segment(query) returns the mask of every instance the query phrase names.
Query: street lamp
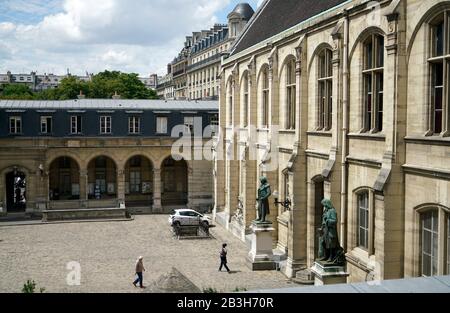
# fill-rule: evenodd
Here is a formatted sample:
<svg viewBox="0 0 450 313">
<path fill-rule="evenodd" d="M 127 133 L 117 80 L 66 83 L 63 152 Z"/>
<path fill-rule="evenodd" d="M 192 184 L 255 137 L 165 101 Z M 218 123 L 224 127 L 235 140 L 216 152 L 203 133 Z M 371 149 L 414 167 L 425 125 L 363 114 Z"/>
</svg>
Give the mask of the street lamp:
<svg viewBox="0 0 450 313">
<path fill-rule="evenodd" d="M 279 200 L 279 195 L 278 191 L 275 191 L 273 194 L 273 195 L 275 199 L 275 205 L 281 205 L 286 211 L 290 211 L 291 209 L 292 202 L 291 201 L 289 198 L 284 199 L 286 200 L 280 201 Z"/>
</svg>

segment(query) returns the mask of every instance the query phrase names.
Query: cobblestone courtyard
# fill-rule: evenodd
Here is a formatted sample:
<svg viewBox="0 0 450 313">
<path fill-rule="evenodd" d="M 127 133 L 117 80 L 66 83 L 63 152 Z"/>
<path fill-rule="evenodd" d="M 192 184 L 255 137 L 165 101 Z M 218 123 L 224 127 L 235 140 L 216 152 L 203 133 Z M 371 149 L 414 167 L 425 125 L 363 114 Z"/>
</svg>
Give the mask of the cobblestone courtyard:
<svg viewBox="0 0 450 313">
<path fill-rule="evenodd" d="M 247 251 L 245 245 L 220 227 L 212 228 L 214 239 L 207 240 L 187 240 L 179 241 L 174 239 L 167 222 L 167 215 L 158 216 L 137 216 L 133 222 L 102 222 L 37 225 L 6 227 L 0 226 L 0 292 L 21 292 L 22 285 L 29 279 L 35 280 L 38 287 L 44 287 L 47 292 L 102 292 L 106 293 L 129 292 L 142 292 L 132 286 L 135 260 L 140 255 L 144 256 L 144 261 L 147 271 L 144 275 L 144 281 L 146 285 L 168 271 L 173 265 L 201 289 L 210 287 L 222 292 L 230 292 L 237 288 L 244 288 L 248 290 L 287 287 L 294 286 L 280 272 L 251 272 L 244 262 Z M 69 273 L 65 266 L 72 261 L 80 262 L 81 268 L 81 285 L 72 287 L 67 285 L 66 278 Z M 229 266 L 234 273 L 218 272 L 218 254 L 222 242 L 227 242 L 229 246 Z"/>
</svg>

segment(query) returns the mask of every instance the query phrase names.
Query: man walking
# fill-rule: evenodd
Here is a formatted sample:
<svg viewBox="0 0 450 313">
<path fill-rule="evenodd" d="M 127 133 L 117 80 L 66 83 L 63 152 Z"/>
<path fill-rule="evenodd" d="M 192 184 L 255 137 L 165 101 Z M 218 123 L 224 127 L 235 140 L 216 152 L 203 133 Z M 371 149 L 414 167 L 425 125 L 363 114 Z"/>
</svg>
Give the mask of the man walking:
<svg viewBox="0 0 450 313">
<path fill-rule="evenodd" d="M 227 265 L 227 248 L 226 250 L 227 244 L 223 244 L 222 247 L 222 249 L 220 253 L 220 258 L 221 262 L 219 270 L 221 272 L 224 266 L 228 273 L 230 273 L 230 270 Z"/>
<path fill-rule="evenodd" d="M 136 288 L 137 286 L 138 281 L 140 285 L 140 288 L 144 288 L 143 283 L 143 273 L 145 270 L 143 263 L 143 258 L 141 255 L 137 260 L 135 269 L 137 277 L 137 278 L 133 283 L 133 284 Z"/>
</svg>

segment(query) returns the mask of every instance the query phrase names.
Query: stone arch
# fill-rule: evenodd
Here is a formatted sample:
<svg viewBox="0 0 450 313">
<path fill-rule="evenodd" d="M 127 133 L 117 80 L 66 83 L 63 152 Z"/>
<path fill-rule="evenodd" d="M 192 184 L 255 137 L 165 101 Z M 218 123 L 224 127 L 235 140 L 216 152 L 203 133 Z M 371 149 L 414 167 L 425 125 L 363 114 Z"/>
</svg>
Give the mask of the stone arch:
<svg viewBox="0 0 450 313">
<path fill-rule="evenodd" d="M 292 61 L 297 61 L 297 60 L 296 56 L 292 54 L 288 54 L 284 59 L 282 63 L 281 64 L 278 79 L 279 77 L 279 81 L 281 84 L 282 76 L 284 74 L 286 67 L 287 64 Z"/>
<path fill-rule="evenodd" d="M 97 200 L 112 199 L 116 199 L 118 194 L 118 176 L 122 173 L 123 169 L 119 168 L 116 160 L 112 157 L 104 153 L 99 153 L 95 155 L 86 164 L 88 180 L 88 198 Z M 99 164 L 96 163 L 98 159 Z"/>
<path fill-rule="evenodd" d="M 83 167 L 86 168 L 88 167 L 90 163 L 99 157 L 106 157 L 112 160 L 114 163 L 118 171 L 121 168 L 118 166 L 122 165 L 120 161 L 118 161 L 116 156 L 103 152 L 95 152 L 97 153 L 89 154 L 90 158 L 85 160 Z"/>
<path fill-rule="evenodd" d="M 225 110 L 226 114 L 225 116 L 226 126 L 228 127 L 233 125 L 234 120 L 234 116 L 235 98 L 234 99 L 235 95 L 233 88 L 233 76 L 234 75 L 230 74 L 226 81 L 225 92 L 225 101 L 226 105 Z"/>
<path fill-rule="evenodd" d="M 33 173 L 29 168 L 25 166 L 16 165 L 12 165 L 3 168 L 0 172 L 0 207 L 6 208 L 7 211 L 10 211 L 11 205 L 10 201 L 14 201 L 14 189 L 10 190 L 9 186 L 10 182 L 8 182 L 8 175 L 16 171 L 23 174 L 25 177 L 25 183 Z M 27 202 L 25 202 L 25 206 L 22 206 L 19 211 L 25 211 Z M 25 200 L 26 201 L 31 197 L 26 193 Z M 27 185 L 25 188 L 25 192 L 29 189 Z"/>
<path fill-rule="evenodd" d="M 83 165 L 83 162 L 79 155 L 70 151 L 56 151 L 51 153 L 51 157 L 50 155 L 46 160 L 45 167 L 47 169 L 49 169 L 51 164 L 57 159 L 63 157 L 69 157 L 73 159 L 77 163 L 81 170 L 81 166 Z"/>
<path fill-rule="evenodd" d="M 153 168 L 158 164 L 158 160 L 155 160 L 153 155 L 152 155 L 149 153 L 141 151 L 137 151 L 139 152 L 134 152 L 128 153 L 124 159 L 120 162 L 121 168 L 124 168 L 129 161 L 133 158 L 139 156 L 147 158 L 150 161 Z"/>
<path fill-rule="evenodd" d="M 251 79 L 249 70 L 244 70 L 240 78 L 239 85 L 239 90 L 238 94 L 240 97 L 240 109 L 238 113 L 240 114 L 240 124 L 245 127 L 248 126 L 250 117 L 251 96 L 251 92 L 250 81 Z M 246 88 L 245 84 L 247 84 L 247 96 L 245 93 L 245 88 Z"/>
<path fill-rule="evenodd" d="M 291 54 L 286 56 L 281 65 L 279 73 L 279 78 L 278 82 L 279 86 L 279 108 L 278 106 L 279 122 L 280 126 L 283 125 L 282 127 L 288 129 L 295 129 L 295 125 L 297 108 L 297 86 L 296 61 L 297 60 L 295 56 Z M 293 78 L 295 86 L 295 91 L 293 101 L 294 106 L 290 110 L 289 106 L 287 86 L 288 76 L 287 69 L 289 64 L 293 64 L 293 69 L 292 67 L 294 77 Z"/>
<path fill-rule="evenodd" d="M 161 196 L 162 206 L 173 205 L 179 205 L 184 206 L 188 205 L 189 195 L 188 197 L 189 189 L 189 179 L 190 171 L 188 162 L 183 159 L 176 161 L 172 156 L 168 156 L 161 162 Z"/>
<path fill-rule="evenodd" d="M 413 276 L 428 275 L 423 273 L 424 268 L 422 266 L 422 235 L 422 216 L 427 213 L 434 211 L 438 214 L 432 218 L 437 218 L 437 230 L 438 234 L 445 234 L 447 227 L 445 219 L 446 217 L 450 216 L 450 208 L 439 203 L 423 203 L 413 208 L 413 213 L 412 220 L 406 221 L 413 224 L 409 225 L 412 235 L 406 239 L 409 244 L 409 256 L 412 261 L 411 266 Z M 441 238 L 437 243 L 437 250 L 438 252 L 435 258 L 438 263 L 445 262 L 446 241 Z M 438 273 L 434 273 L 433 276 L 442 275 L 445 273 L 439 273 L 439 269 Z M 446 264 L 445 263 L 437 267 L 445 268 Z M 445 230 L 440 227 L 444 226 Z M 444 217 L 444 221 L 440 220 Z M 445 253 L 443 256 L 441 252 Z"/>
<path fill-rule="evenodd" d="M 326 49 L 333 51 L 333 49 L 331 45 L 328 43 L 325 42 L 321 43 L 315 48 L 310 60 L 309 59 L 308 66 L 308 73 L 312 72 L 311 71 L 311 68 L 317 59 L 317 58 L 322 51 Z"/>
<path fill-rule="evenodd" d="M 80 200 L 80 184 L 81 182 L 80 178 L 81 170 L 79 162 L 70 156 L 62 155 L 52 159 L 48 166 L 48 175 L 49 197 L 50 201 L 67 200 Z"/>
<path fill-rule="evenodd" d="M 355 41 L 351 49 L 349 54 L 349 58 L 350 64 L 352 63 L 353 55 L 358 47 L 360 47 L 361 43 L 363 43 L 370 35 L 375 34 L 381 36 L 386 37 L 386 34 L 381 28 L 373 26 L 370 26 L 362 31 L 358 36 Z"/>
<path fill-rule="evenodd" d="M 265 63 L 260 67 L 257 77 L 256 84 L 257 95 L 256 98 L 257 99 L 256 104 L 257 110 L 257 127 L 259 128 L 263 123 L 264 118 L 263 113 L 264 115 L 263 108 L 263 84 L 264 84 L 263 80 L 265 71 L 267 71 L 267 75 L 269 76 L 270 75 L 269 70 L 270 69 L 269 64 Z M 270 96 L 271 90 L 269 90 L 269 99 L 267 105 L 267 109 L 270 113 Z M 267 123 L 271 122 L 270 121 L 270 117 L 268 115 L 267 117 Z M 269 113 L 266 114 L 269 115 Z M 270 80 L 269 83 L 270 85 Z"/>
<path fill-rule="evenodd" d="M 149 207 L 153 204 L 154 184 L 154 161 L 146 153 L 133 153 L 128 156 L 123 165 L 125 186 L 125 201 L 127 207 Z"/>
<path fill-rule="evenodd" d="M 418 33 L 424 24 L 431 20 L 435 19 L 434 18 L 445 10 L 449 10 L 450 8 L 450 1 L 446 1 L 434 4 L 435 5 L 427 4 L 428 1 L 424 1 L 424 5 L 431 5 L 418 21 L 412 33 L 407 49 L 407 54 L 408 64 L 410 58 L 412 49 L 415 42 L 415 39 Z"/>
</svg>

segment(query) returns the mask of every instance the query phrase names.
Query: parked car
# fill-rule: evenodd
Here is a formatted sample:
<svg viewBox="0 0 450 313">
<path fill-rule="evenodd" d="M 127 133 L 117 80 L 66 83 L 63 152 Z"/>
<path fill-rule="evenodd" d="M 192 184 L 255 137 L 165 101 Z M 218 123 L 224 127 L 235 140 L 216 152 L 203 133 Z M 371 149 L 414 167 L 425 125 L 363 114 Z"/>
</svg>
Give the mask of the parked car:
<svg viewBox="0 0 450 313">
<path fill-rule="evenodd" d="M 180 210 L 175 210 L 174 214 L 169 216 L 169 224 L 172 226 L 202 226 L 208 228 L 211 223 L 211 218 L 204 215 L 193 210 L 187 209 L 178 209 Z"/>
</svg>

